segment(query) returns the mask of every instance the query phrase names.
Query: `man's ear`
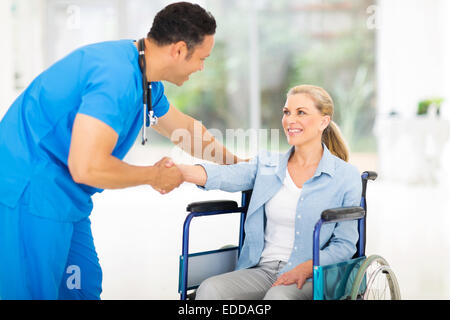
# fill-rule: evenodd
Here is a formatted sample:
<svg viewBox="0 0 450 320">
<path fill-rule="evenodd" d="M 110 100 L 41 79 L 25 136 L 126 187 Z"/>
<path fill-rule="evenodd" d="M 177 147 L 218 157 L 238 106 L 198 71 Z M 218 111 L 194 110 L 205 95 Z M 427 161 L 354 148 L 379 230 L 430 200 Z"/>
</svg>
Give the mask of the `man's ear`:
<svg viewBox="0 0 450 320">
<path fill-rule="evenodd" d="M 179 41 L 177 42 L 172 44 L 171 51 L 170 51 L 173 58 L 178 59 L 180 58 L 185 59 L 185 58 L 187 55 L 188 51 L 187 44 L 183 41 Z"/>
</svg>

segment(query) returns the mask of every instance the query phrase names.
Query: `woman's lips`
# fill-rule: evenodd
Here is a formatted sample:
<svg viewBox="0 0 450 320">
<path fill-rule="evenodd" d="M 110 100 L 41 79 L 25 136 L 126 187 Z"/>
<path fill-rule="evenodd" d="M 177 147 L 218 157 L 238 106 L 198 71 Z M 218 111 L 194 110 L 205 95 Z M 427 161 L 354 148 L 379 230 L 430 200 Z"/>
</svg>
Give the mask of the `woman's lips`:
<svg viewBox="0 0 450 320">
<path fill-rule="evenodd" d="M 288 130 L 287 128 L 287 133 L 289 136 L 293 136 L 301 134 L 303 131 L 302 129 L 298 128 L 289 128 Z"/>
</svg>

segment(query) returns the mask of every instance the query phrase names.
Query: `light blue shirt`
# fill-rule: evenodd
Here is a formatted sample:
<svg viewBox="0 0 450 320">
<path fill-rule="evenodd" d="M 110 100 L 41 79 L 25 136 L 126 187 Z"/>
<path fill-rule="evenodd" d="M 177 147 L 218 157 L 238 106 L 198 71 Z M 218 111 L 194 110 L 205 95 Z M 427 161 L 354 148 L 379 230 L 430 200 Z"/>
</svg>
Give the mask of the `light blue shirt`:
<svg viewBox="0 0 450 320">
<path fill-rule="evenodd" d="M 118 141 L 111 155 L 120 159 L 124 157 L 135 141 L 141 127 L 143 118 L 142 77 L 138 62 L 138 52 L 132 40 L 121 40 L 98 43 L 79 48 L 54 64 L 38 76 L 13 103 L 0 123 L 0 204 L 13 208 L 26 198 L 29 206 L 29 212 L 35 215 L 60 221 L 78 221 L 88 216 L 92 209 L 91 195 L 102 190 L 74 182 L 68 169 L 67 163 L 74 119 L 80 113 L 94 117 L 112 128 L 118 135 Z M 163 84 L 155 81 L 152 85 L 152 99 L 155 115 L 160 118 L 169 110 L 169 103 L 165 97 Z"/>
<path fill-rule="evenodd" d="M 232 165 L 201 164 L 207 172 L 207 182 L 203 188 L 207 190 L 218 189 L 230 192 L 235 192 L 253 189 L 245 223 L 245 241 L 238 262 L 237 269 L 248 268 L 258 264 L 264 247 L 265 217 L 265 205 L 281 188 L 286 174 L 287 162 L 294 149 L 292 148 L 285 154 L 262 152 L 250 161 Z M 361 176 L 356 167 L 331 154 L 327 147 L 323 144 L 323 155 L 313 177 L 304 183 L 301 195 L 297 203 L 295 223 L 295 237 L 293 249 L 285 267 L 281 271 L 282 273 L 290 270 L 299 264 L 312 259 L 313 229 L 322 212 L 327 209 L 360 205 L 362 189 Z M 359 237 L 356 220 L 322 225 L 320 237 L 320 258 L 321 266 L 340 262 L 351 259 L 356 251 L 356 244 Z"/>
</svg>

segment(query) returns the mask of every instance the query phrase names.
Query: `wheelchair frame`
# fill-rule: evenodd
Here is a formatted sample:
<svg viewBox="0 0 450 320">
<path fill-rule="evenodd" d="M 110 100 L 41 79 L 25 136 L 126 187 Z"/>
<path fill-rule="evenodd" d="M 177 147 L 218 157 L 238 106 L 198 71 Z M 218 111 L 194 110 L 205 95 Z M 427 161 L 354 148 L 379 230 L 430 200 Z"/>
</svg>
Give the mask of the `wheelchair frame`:
<svg viewBox="0 0 450 320">
<path fill-rule="evenodd" d="M 222 263 L 217 267 L 224 270 L 204 276 L 204 280 L 210 276 L 234 270 L 234 265 L 240 253 L 245 238 L 244 227 L 248 205 L 250 201 L 252 190 L 242 191 L 241 206 L 240 208 L 235 201 L 226 200 L 203 201 L 190 203 L 186 209 L 189 213 L 185 220 L 183 229 L 182 252 L 180 259 L 179 288 L 180 299 L 185 301 L 188 297 L 188 290 L 196 289 L 203 279 L 198 277 L 193 283 L 189 283 L 189 273 L 188 269 L 190 260 L 197 259 L 197 264 L 202 263 L 201 259 L 208 255 L 223 255 L 222 259 L 235 260 L 230 264 Z M 368 180 L 375 180 L 377 177 L 377 172 L 366 171 L 361 175 L 362 183 L 362 193 L 360 206 L 329 209 L 322 212 L 321 217 L 316 224 L 313 233 L 313 300 L 319 300 L 326 299 L 326 295 L 323 289 L 323 271 L 320 265 L 319 254 L 320 250 L 319 245 L 320 232 L 321 226 L 325 224 L 351 220 L 358 220 L 358 225 L 359 239 L 357 245 L 357 251 L 352 260 L 340 264 L 347 264 L 350 270 L 360 266 L 366 259 L 365 255 L 366 233 L 366 220 L 367 208 L 366 193 Z M 228 247 L 222 249 L 189 254 L 189 232 L 190 224 L 193 218 L 203 216 L 209 216 L 230 213 L 240 213 L 240 225 L 239 242 L 238 246 Z M 358 274 L 360 283 L 365 279 L 365 275 Z M 359 294 L 353 289 L 352 296 L 354 298 Z M 398 286 L 394 275 L 392 275 L 396 285 Z M 358 286 L 356 291 L 360 290 Z"/>
</svg>

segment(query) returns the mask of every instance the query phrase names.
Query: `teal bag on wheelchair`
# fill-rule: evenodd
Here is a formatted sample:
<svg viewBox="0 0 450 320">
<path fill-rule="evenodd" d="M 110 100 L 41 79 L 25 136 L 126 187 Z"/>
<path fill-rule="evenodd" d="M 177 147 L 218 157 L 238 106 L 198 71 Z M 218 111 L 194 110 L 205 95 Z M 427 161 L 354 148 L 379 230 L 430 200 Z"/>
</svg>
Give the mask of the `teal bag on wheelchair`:
<svg viewBox="0 0 450 320">
<path fill-rule="evenodd" d="M 338 300 L 349 299 L 354 281 L 359 270 L 366 257 L 362 255 L 361 257 L 335 264 L 320 266 L 315 266 L 313 272 L 313 286 L 314 290 L 313 295 L 313 300 Z M 360 295 L 365 291 L 365 286 L 360 286 Z"/>
</svg>

